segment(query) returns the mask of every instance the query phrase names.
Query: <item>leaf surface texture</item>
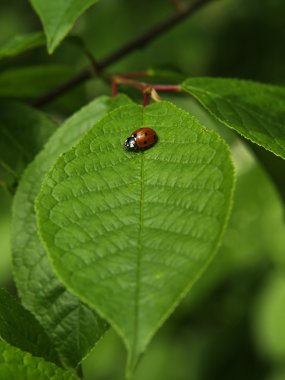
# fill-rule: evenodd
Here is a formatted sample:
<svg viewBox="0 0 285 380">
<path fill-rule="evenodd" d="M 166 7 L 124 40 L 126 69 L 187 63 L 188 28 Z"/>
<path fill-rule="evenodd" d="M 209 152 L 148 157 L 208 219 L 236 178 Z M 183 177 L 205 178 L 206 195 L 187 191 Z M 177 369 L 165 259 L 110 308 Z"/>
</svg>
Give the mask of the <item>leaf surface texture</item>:
<svg viewBox="0 0 285 380">
<path fill-rule="evenodd" d="M 56 271 L 66 286 L 111 323 L 123 338 L 129 353 L 128 369 L 131 374 L 139 357 L 155 332 L 197 279 L 214 254 L 220 241 L 229 214 L 233 185 L 233 169 L 227 145 L 214 133 L 206 131 L 194 117 L 166 102 L 160 102 L 144 108 L 136 105 L 130 105 L 116 109 L 96 124 L 76 146 L 59 158 L 45 179 L 36 204 L 40 233 Z M 159 137 L 158 144 L 142 153 L 126 152 L 122 146 L 124 140 L 135 130 L 142 127 L 154 128 Z"/>
<path fill-rule="evenodd" d="M 246 138 L 285 159 L 285 88 L 243 80 L 231 79 L 201 78 L 191 78 L 182 83 L 182 88 L 192 95 L 214 116 L 225 125 L 233 129 Z"/>
</svg>

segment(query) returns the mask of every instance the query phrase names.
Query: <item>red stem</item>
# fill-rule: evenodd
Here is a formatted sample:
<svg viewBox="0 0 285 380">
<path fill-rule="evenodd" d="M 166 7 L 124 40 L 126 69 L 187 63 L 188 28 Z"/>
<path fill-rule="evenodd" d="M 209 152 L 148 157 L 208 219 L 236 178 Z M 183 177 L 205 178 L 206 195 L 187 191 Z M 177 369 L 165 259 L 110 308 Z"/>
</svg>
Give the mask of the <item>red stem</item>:
<svg viewBox="0 0 285 380">
<path fill-rule="evenodd" d="M 114 98 L 117 94 L 118 96 L 118 84 L 114 81 L 112 81 L 112 95 Z"/>
<path fill-rule="evenodd" d="M 155 85 L 151 84 L 131 79 L 128 78 L 131 78 L 126 76 L 129 74 L 124 74 L 122 75 L 117 75 L 112 77 L 112 89 L 115 83 L 118 87 L 120 84 L 127 85 L 133 87 L 135 87 L 142 90 L 142 91 L 150 93 L 151 92 L 147 90 L 153 89 L 157 91 L 165 91 L 180 92 L 182 88 L 178 85 L 159 85 L 161 84 Z M 131 76 L 134 73 L 130 73 Z"/>
<path fill-rule="evenodd" d="M 149 93 L 146 91 L 144 91 L 143 94 L 143 105 L 145 108 L 148 104 L 149 106 Z"/>
<path fill-rule="evenodd" d="M 179 92 L 181 91 L 181 87 L 178 85 L 151 85 L 152 88 L 158 91 L 168 91 Z"/>
</svg>

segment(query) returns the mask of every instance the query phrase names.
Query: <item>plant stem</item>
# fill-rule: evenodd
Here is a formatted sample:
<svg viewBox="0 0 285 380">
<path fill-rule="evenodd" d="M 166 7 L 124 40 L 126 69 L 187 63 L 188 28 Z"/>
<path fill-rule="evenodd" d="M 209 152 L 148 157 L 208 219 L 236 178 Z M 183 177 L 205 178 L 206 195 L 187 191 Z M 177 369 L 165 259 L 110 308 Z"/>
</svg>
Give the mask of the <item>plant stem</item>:
<svg viewBox="0 0 285 380">
<path fill-rule="evenodd" d="M 112 82 L 117 84 L 118 85 L 122 84 L 137 88 L 142 90 L 146 90 L 149 87 L 151 87 L 151 85 L 144 82 L 137 81 L 132 79 L 130 79 L 124 76 L 123 76 L 118 75 L 113 77 L 113 81 Z"/>
<path fill-rule="evenodd" d="M 148 92 L 144 91 L 143 94 L 143 107 L 147 107 L 145 106 L 149 105 L 149 100 L 150 94 Z"/>
<path fill-rule="evenodd" d="M 132 40 L 100 61 L 96 62 L 96 73 L 98 74 L 111 65 L 137 49 L 145 46 L 159 36 L 172 28 L 205 5 L 216 0 L 197 0 L 184 7 L 176 13 L 160 23 L 149 29 L 146 32 Z M 94 67 L 88 67 L 75 76 L 34 101 L 32 105 L 39 107 L 45 105 L 64 93 L 68 91 L 77 85 L 91 78 L 94 74 Z"/>
<path fill-rule="evenodd" d="M 122 75 L 115 75 L 111 77 L 112 81 L 112 92 L 113 96 L 116 96 L 118 92 L 118 86 L 121 84 L 137 88 L 142 91 L 143 97 L 143 106 L 149 105 L 149 98 L 152 98 L 155 102 L 160 101 L 160 98 L 156 91 L 167 91 L 180 92 L 182 88 L 178 85 L 165 85 L 161 84 L 155 85 L 131 79 L 130 80 L 131 76 L 128 77 L 127 74 Z"/>
<path fill-rule="evenodd" d="M 179 92 L 181 91 L 181 87 L 178 85 L 152 85 L 151 87 L 157 91 L 166 91 L 175 92 Z"/>
<path fill-rule="evenodd" d="M 118 85 L 114 80 L 112 83 L 112 96 L 115 97 L 118 93 Z"/>
</svg>

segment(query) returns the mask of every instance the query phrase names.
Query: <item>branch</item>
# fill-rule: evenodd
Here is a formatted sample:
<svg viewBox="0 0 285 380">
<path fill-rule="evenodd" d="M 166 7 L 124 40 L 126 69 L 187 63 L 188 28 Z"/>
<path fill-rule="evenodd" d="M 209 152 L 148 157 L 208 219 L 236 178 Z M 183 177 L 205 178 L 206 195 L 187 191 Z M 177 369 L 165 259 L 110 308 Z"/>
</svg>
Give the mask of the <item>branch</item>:
<svg viewBox="0 0 285 380">
<path fill-rule="evenodd" d="M 199 9 L 205 5 L 216 0 L 198 0 L 188 5 L 186 5 L 176 13 L 148 30 L 141 35 L 135 38 L 105 58 L 96 63 L 96 71 L 95 75 L 101 72 L 130 53 L 137 49 L 145 46 L 154 40 L 162 34 L 175 26 Z M 48 103 L 77 85 L 93 77 L 94 75 L 94 67 L 88 67 L 68 81 L 55 88 L 46 94 L 34 101 L 33 105 L 39 107 Z"/>
<path fill-rule="evenodd" d="M 121 85 L 125 85 L 137 88 L 143 91 L 150 89 L 153 89 L 157 91 L 165 91 L 180 92 L 182 88 L 178 85 L 174 85 L 156 84 L 147 83 L 140 81 L 134 80 L 130 74 L 132 74 L 133 73 L 129 73 L 125 76 L 126 75 L 114 75 L 112 78 L 112 83 L 116 84 L 117 86 L 123 84 Z"/>
</svg>

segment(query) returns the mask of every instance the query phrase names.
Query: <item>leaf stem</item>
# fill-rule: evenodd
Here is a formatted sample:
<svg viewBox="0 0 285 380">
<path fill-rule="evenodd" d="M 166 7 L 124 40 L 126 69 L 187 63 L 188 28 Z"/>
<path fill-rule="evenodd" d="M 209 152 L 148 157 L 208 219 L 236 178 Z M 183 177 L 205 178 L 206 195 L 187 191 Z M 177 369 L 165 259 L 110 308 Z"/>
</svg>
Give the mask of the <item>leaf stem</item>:
<svg viewBox="0 0 285 380">
<path fill-rule="evenodd" d="M 157 91 L 166 91 L 177 92 L 181 92 L 181 87 L 178 85 L 152 85 L 152 88 Z"/>
<path fill-rule="evenodd" d="M 94 66 L 85 68 L 75 76 L 34 101 L 32 105 L 39 107 L 44 105 L 52 101 L 59 96 L 81 83 L 89 79 L 94 75 L 98 75 L 105 69 L 137 49 L 145 46 L 167 31 L 171 29 L 201 8 L 207 4 L 217 0 L 196 0 L 196 1 L 184 6 L 184 7 L 168 18 L 150 28 L 141 35 L 130 41 L 100 61 L 96 61 L 96 74 L 94 74 Z"/>
<path fill-rule="evenodd" d="M 149 96 L 150 96 L 149 92 L 144 91 L 143 94 L 143 105 L 145 108 L 148 104 L 149 106 Z"/>
<path fill-rule="evenodd" d="M 114 98 L 117 94 L 118 96 L 118 84 L 114 81 L 112 81 L 112 95 Z"/>
<path fill-rule="evenodd" d="M 148 89 L 153 89 L 157 91 L 167 91 L 180 92 L 181 90 L 181 86 L 179 85 L 171 85 L 157 84 L 159 85 L 133 80 L 134 79 L 130 79 L 124 74 L 122 75 L 116 75 L 112 77 L 112 83 L 119 85 L 121 84 L 126 85 L 140 89 L 145 91 Z"/>
<path fill-rule="evenodd" d="M 182 88 L 178 85 L 157 85 L 139 81 L 133 79 L 129 79 L 126 74 L 121 75 L 116 75 L 111 77 L 112 83 L 112 93 L 114 97 L 118 92 L 118 86 L 121 84 L 137 88 L 142 91 L 143 97 L 143 106 L 149 105 L 149 100 L 150 96 L 155 102 L 160 101 L 160 98 L 156 91 L 167 91 L 180 92 Z"/>
</svg>

